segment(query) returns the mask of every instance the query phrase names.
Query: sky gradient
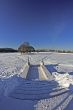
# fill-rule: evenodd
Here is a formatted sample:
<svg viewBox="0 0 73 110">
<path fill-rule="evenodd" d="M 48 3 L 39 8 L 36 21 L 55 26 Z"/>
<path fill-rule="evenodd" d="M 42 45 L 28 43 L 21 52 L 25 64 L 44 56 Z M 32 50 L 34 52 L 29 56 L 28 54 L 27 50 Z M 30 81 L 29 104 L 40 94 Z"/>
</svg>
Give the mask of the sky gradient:
<svg viewBox="0 0 73 110">
<path fill-rule="evenodd" d="M 47 48 L 64 49 L 72 49 L 73 51 L 73 1 L 71 0 L 0 0 L 0 47 L 8 47 L 17 48 L 18 46 L 24 42 L 28 42 L 36 48 Z"/>
</svg>

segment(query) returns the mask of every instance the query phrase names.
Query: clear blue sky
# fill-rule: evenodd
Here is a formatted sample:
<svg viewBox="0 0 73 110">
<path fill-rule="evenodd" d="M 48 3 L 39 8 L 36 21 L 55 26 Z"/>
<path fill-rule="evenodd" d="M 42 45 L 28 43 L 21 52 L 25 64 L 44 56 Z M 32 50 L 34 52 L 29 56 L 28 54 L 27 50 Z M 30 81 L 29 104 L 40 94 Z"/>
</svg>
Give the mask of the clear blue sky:
<svg viewBox="0 0 73 110">
<path fill-rule="evenodd" d="M 0 47 L 10 47 L 17 48 L 20 44 L 24 42 L 28 42 L 32 45 L 37 48 L 57 48 L 72 49 L 73 51 L 73 1 L 71 0 L 0 0 Z"/>
</svg>

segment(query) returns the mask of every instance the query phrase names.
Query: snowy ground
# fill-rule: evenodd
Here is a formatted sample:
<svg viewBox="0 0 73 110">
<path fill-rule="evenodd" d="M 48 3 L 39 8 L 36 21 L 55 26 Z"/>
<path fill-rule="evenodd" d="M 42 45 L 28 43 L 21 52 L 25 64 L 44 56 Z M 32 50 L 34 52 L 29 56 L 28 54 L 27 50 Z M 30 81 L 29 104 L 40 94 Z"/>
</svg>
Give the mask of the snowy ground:
<svg viewBox="0 0 73 110">
<path fill-rule="evenodd" d="M 0 54 L 0 110 L 73 110 L 73 54 L 48 53 L 48 52 L 46 53 L 35 53 L 26 55 L 22 55 L 19 53 L 10 53 Z M 39 65 L 42 60 L 44 61 L 45 66 L 54 78 L 51 81 L 47 80 L 40 80 L 41 76 L 41 71 L 40 74 L 40 79 L 38 76 L 38 72 L 36 68 L 36 65 Z M 28 56 L 32 66 L 33 65 L 34 65 L 34 69 L 31 69 L 30 67 L 31 73 L 29 70 L 29 73 L 26 79 L 20 77 L 20 73 L 21 75 L 23 70 L 25 74 L 25 70 L 24 68 L 26 65 L 28 60 Z"/>
</svg>

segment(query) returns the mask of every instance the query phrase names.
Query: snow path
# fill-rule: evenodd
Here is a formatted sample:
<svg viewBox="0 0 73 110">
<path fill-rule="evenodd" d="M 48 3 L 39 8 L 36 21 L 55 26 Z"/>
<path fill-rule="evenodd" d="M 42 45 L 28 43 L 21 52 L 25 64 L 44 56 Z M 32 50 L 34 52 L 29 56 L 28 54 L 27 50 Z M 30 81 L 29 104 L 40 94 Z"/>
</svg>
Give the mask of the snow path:
<svg viewBox="0 0 73 110">
<path fill-rule="evenodd" d="M 33 53 L 35 54 L 22 55 L 18 53 L 14 53 L 0 54 L 0 110 L 73 110 L 73 54 L 67 54 L 53 53 L 48 52 L 46 53 Z M 43 59 L 45 65 L 49 72 L 53 75 L 55 79 L 46 81 L 41 73 L 42 73 L 40 67 L 38 66 L 31 67 L 34 69 L 31 69 L 31 75 L 29 75 L 29 80 L 21 78 L 20 76 L 20 72 L 26 64 L 29 56 L 32 65 L 40 64 L 40 63 L 42 60 Z M 24 72 L 25 74 L 25 69 Z M 24 78 L 24 73 L 23 76 Z M 34 73 L 36 74 L 33 74 Z"/>
<path fill-rule="evenodd" d="M 28 80 L 46 80 L 45 76 L 47 77 L 45 73 L 45 72 L 40 69 L 43 68 L 39 65 L 30 65 L 26 78 Z M 50 79 L 48 78 L 47 78 L 48 80 Z M 25 75 L 25 72 L 24 73 Z M 45 74 L 45 75 L 44 75 L 44 74 Z"/>
<path fill-rule="evenodd" d="M 29 70 L 27 74 L 27 75 L 26 79 L 29 80 L 34 80 L 38 79 L 39 81 L 39 77 L 38 66 L 36 65 L 30 65 Z"/>
</svg>

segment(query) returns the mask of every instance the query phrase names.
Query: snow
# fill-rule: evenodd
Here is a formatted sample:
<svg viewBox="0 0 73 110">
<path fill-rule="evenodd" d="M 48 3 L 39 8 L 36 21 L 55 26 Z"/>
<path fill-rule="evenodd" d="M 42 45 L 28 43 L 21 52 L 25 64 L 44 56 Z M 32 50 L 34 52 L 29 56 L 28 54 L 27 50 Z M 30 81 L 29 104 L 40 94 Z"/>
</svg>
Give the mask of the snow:
<svg viewBox="0 0 73 110">
<path fill-rule="evenodd" d="M 61 86 L 65 87 L 69 87 L 71 83 L 73 86 L 73 76 L 68 74 L 68 73 L 63 74 L 55 73 L 54 72 L 55 79 L 59 84 Z"/>
<path fill-rule="evenodd" d="M 73 54 L 67 53 L 63 54 L 57 53 L 47 52 L 43 53 L 35 53 L 22 55 L 19 53 L 5 53 L 0 54 L 0 110 L 40 110 L 72 110 L 73 106 Z M 43 59 L 44 65 L 48 74 L 50 73 L 48 79 L 43 77 L 45 76 L 45 75 L 42 70 L 41 67 L 37 65 L 41 64 L 41 63 Z M 29 67 L 28 64 L 28 56 L 29 58 L 30 64 L 33 65 Z M 49 80 L 51 76 L 50 75 L 51 75 L 54 77 L 50 80 Z M 44 74 L 44 76 L 42 75 Z"/>
</svg>

